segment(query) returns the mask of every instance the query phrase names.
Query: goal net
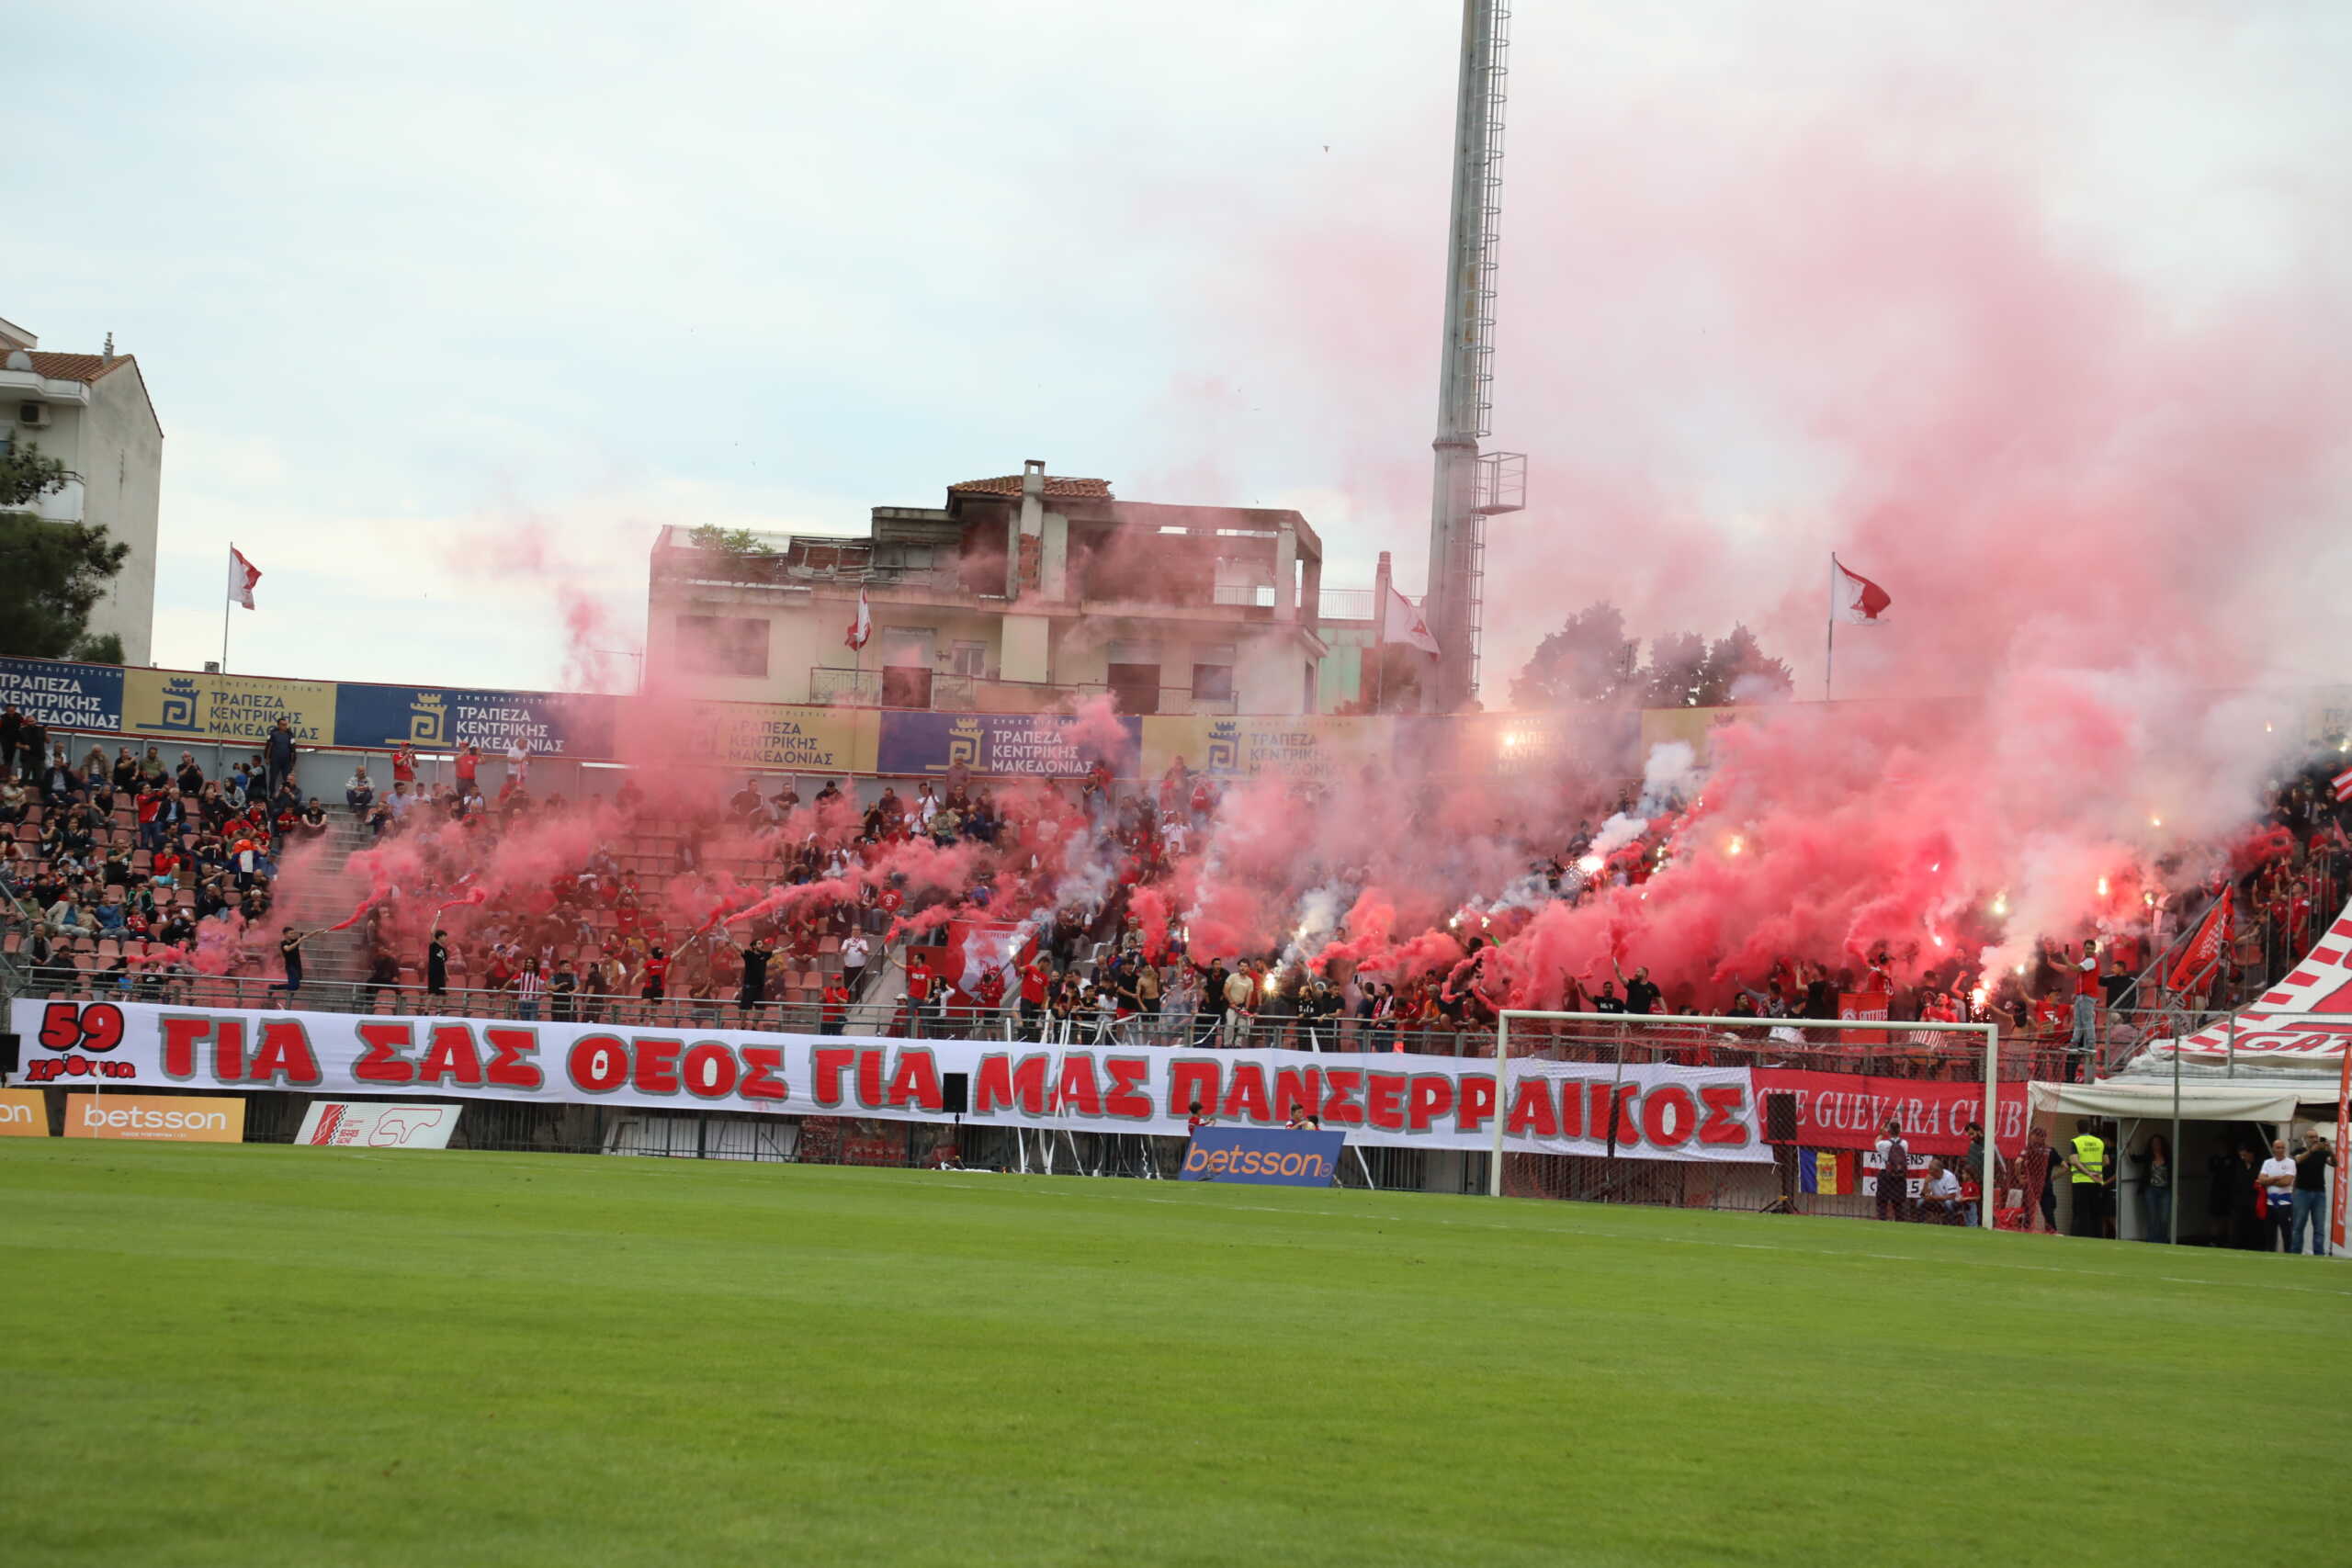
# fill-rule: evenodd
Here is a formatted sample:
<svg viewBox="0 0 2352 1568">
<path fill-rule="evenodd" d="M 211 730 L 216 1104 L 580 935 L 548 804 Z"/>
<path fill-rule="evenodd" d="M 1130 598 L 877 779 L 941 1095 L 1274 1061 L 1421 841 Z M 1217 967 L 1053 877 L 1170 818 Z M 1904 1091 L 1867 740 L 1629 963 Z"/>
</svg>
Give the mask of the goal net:
<svg viewBox="0 0 2352 1568">
<path fill-rule="evenodd" d="M 1987 1225 L 2011 1223 L 2029 1202 L 2018 1187 L 2028 1117 L 2024 1081 L 2004 1081 L 1995 1024 L 1770 1019 L 1511 1011 L 1500 1015 L 1496 1045 L 1498 1102 L 1487 1190 L 1504 1195 Z"/>
</svg>

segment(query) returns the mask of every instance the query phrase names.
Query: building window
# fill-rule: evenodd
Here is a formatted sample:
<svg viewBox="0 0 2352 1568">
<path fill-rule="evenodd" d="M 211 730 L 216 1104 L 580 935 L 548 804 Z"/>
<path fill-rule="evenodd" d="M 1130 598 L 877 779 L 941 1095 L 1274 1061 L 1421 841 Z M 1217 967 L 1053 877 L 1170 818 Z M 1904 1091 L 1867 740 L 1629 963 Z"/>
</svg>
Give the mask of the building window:
<svg viewBox="0 0 2352 1568">
<path fill-rule="evenodd" d="M 958 675 L 978 678 L 985 676 L 987 649 L 985 643 L 958 641 L 952 645 L 952 671 Z"/>
<path fill-rule="evenodd" d="M 1159 710 L 1159 667 L 1157 663 L 1144 664 L 1112 662 L 1106 665 L 1107 682 L 1121 714 L 1135 716 L 1156 714 Z"/>
<path fill-rule="evenodd" d="M 769 675 L 771 625 L 765 618 L 724 616 L 713 615 L 680 615 L 675 621 L 676 664 L 684 673 L 763 679 Z"/>
<path fill-rule="evenodd" d="M 1192 691 L 1195 700 L 1229 701 L 1234 698 L 1234 645 L 1198 645 L 1193 650 L 1195 661 L 1192 670 Z"/>
</svg>

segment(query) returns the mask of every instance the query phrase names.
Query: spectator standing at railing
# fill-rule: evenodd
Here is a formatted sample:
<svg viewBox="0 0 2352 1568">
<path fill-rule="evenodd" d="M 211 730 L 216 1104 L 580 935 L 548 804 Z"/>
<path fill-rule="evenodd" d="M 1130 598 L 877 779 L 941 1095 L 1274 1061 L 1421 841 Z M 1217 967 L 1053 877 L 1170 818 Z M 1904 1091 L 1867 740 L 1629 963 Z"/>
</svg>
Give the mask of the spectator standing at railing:
<svg viewBox="0 0 2352 1568">
<path fill-rule="evenodd" d="M 741 964 L 737 1009 L 746 1028 L 755 1026 L 758 1009 L 765 999 L 768 968 L 773 950 L 766 937 L 754 937 L 750 942 L 739 948 Z"/>
<path fill-rule="evenodd" d="M 367 982 L 370 1008 L 383 1006 L 384 992 L 390 992 L 392 1007 L 398 1008 L 401 989 L 401 965 L 399 957 L 387 938 L 379 932 L 373 942 Z"/>
<path fill-rule="evenodd" d="M 639 1000 L 646 1005 L 646 1015 L 649 1021 L 655 1016 L 655 1010 L 666 998 L 673 963 L 663 946 L 656 944 L 651 947 L 639 970 Z"/>
<path fill-rule="evenodd" d="M 294 772 L 296 750 L 294 734 L 287 719 L 280 716 L 265 740 L 264 758 L 266 773 L 265 786 L 266 795 L 275 796 Z"/>
<path fill-rule="evenodd" d="M 2069 1051 L 2077 1054 L 2084 1066 L 2085 1081 L 2090 1077 L 2096 1053 L 2096 1013 L 2101 993 L 2097 942 L 2086 941 L 2069 965 L 2075 977 Z"/>
<path fill-rule="evenodd" d="M 289 1000 L 300 991 L 303 976 L 301 948 L 312 933 L 300 933 L 289 924 L 282 927 L 277 945 L 283 970 L 282 981 L 273 983 L 266 988 L 271 992 L 285 991 Z"/>
<path fill-rule="evenodd" d="M 427 952 L 425 992 L 432 1004 L 436 1006 L 446 996 L 447 988 L 449 952 L 445 933 L 436 922 L 431 930 Z"/>
<path fill-rule="evenodd" d="M 538 958 L 533 956 L 523 959 L 522 968 L 514 982 L 517 1020 L 537 1022 L 547 987 L 546 977 L 541 974 Z"/>
<path fill-rule="evenodd" d="M 1006 982 L 1002 968 L 991 965 L 983 971 L 978 983 L 976 993 L 978 1010 L 979 1033 L 992 1033 L 1002 1012 L 1006 993 Z"/>
<path fill-rule="evenodd" d="M 580 979 L 568 958 L 559 960 L 548 984 L 551 1021 L 565 1025 L 573 1021 L 576 998 L 580 986 Z"/>
<path fill-rule="evenodd" d="M 870 945 L 863 932 L 853 930 L 842 942 L 841 951 L 842 971 L 846 987 L 854 998 L 862 993 L 865 971 L 870 955 Z"/>
<path fill-rule="evenodd" d="M 49 743 L 49 735 L 45 726 L 36 716 L 27 715 L 19 737 L 17 750 L 19 776 L 28 784 L 38 784 L 40 771 L 45 763 Z"/>
<path fill-rule="evenodd" d="M 1223 988 L 1224 1012 L 1223 1043 L 1231 1049 L 1248 1044 L 1261 988 L 1250 962 L 1239 963 L 1225 981 Z"/>
<path fill-rule="evenodd" d="M 11 774 L 15 772 L 27 720 L 17 705 L 12 703 L 0 709 L 0 777 Z"/>
</svg>

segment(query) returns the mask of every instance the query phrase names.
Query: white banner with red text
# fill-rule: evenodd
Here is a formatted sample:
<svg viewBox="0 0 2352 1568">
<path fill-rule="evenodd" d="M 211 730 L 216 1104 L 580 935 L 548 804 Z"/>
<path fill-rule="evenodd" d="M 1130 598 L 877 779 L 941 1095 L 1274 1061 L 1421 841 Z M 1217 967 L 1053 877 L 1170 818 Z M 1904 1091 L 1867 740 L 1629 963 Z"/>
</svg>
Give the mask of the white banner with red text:
<svg viewBox="0 0 2352 1568">
<path fill-rule="evenodd" d="M 391 1017 L 96 1002 L 17 1000 L 11 1018 L 24 1043 L 24 1082 L 414 1098 L 424 1097 L 943 1122 L 943 1077 L 968 1076 L 967 1123 L 1182 1136 L 1194 1103 L 1219 1124 L 1279 1127 L 1300 1109 L 1362 1144 L 1483 1151 L 1493 1146 L 1496 1096 L 1491 1061 L 1399 1054 L 1328 1055 L 1272 1049 L 1227 1051 L 942 1040 L 882 1040 L 715 1030 L 685 1032 L 574 1023 Z M 1507 1150 L 1716 1161 L 1768 1161 L 1747 1069 L 1514 1061 L 1506 1124 Z"/>
</svg>

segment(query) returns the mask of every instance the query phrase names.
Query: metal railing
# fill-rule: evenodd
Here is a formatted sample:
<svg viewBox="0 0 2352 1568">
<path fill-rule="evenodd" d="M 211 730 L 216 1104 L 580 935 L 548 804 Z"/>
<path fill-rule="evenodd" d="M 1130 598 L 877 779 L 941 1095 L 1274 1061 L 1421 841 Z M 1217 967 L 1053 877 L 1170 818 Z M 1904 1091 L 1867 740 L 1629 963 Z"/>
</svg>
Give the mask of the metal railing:
<svg viewBox="0 0 2352 1568">
<path fill-rule="evenodd" d="M 881 702 L 882 678 L 879 671 L 846 670 L 815 666 L 809 670 L 808 699 L 811 704 L 866 706 L 879 706 Z"/>
</svg>

